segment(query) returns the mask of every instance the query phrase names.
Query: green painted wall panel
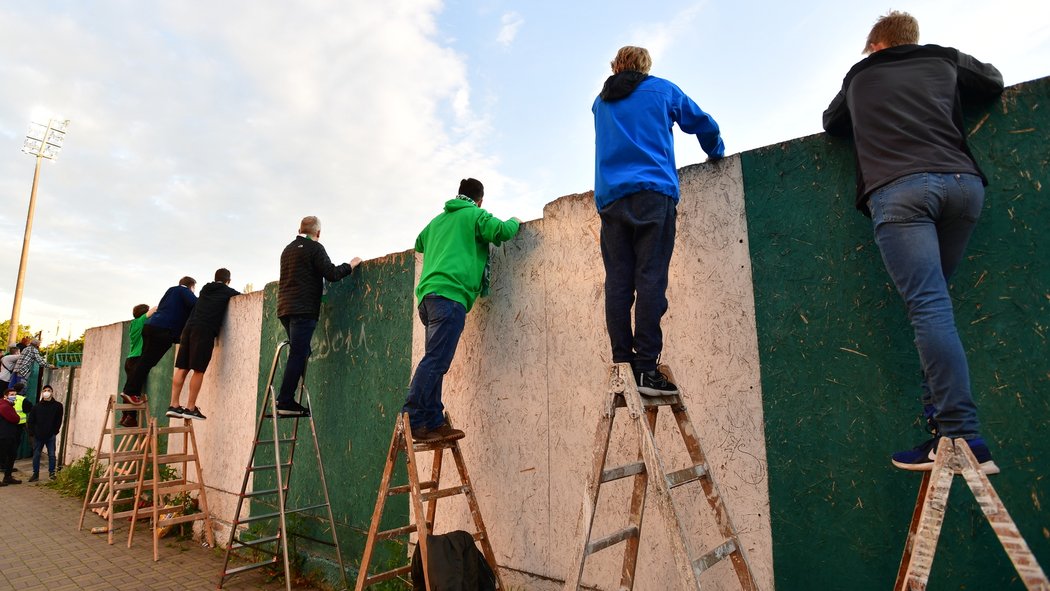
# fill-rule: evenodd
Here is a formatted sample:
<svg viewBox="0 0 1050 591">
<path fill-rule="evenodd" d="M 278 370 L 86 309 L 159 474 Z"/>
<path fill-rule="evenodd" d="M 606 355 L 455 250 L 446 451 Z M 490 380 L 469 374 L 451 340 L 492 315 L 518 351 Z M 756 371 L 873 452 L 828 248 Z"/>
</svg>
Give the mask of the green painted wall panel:
<svg viewBox="0 0 1050 591">
<path fill-rule="evenodd" d="M 306 385 L 309 390 L 344 560 L 353 574 L 362 554 L 396 415 L 403 403 L 411 371 L 412 322 L 414 318 L 414 256 L 410 250 L 361 264 L 351 277 L 330 285 L 312 343 L 313 354 L 308 366 Z M 289 508 L 323 502 L 308 425 L 301 424 Z M 264 389 L 277 344 L 287 337 L 276 314 L 277 283 L 266 285 L 260 351 L 260 407 L 263 401 Z M 385 527 L 407 524 L 408 501 L 401 497 L 387 501 Z M 331 539 L 324 528 L 310 520 L 294 519 L 289 529 L 320 539 Z M 320 546 L 301 542 L 297 550 L 315 556 L 331 557 L 335 554 Z M 336 580 L 329 560 L 312 561 L 309 566 L 324 569 L 330 582 Z M 402 559 L 396 547 L 389 547 L 373 563 Z M 279 420 L 282 433 L 291 433 L 294 419 Z M 255 483 L 256 489 L 271 487 L 260 474 Z M 264 503 L 255 502 L 252 513 L 269 511 Z M 284 370 L 284 353 L 277 372 L 277 385 Z M 403 457 L 398 469 L 404 473 Z M 273 429 L 267 419 L 264 428 Z M 263 436 L 273 436 L 270 429 Z"/>
<path fill-rule="evenodd" d="M 870 221 L 853 208 L 854 164 L 850 143 L 816 135 L 742 154 L 765 411 L 775 577 L 780 589 L 887 589 L 893 585 L 920 477 L 891 467 L 888 455 L 925 439 L 919 420 L 919 365 L 903 304 L 886 274 L 873 239 Z M 1050 348 L 1045 337 L 1050 319 L 1050 262 L 1047 258 L 1050 174 L 1050 77 L 1009 88 L 999 104 L 973 112 L 968 120 L 971 146 L 990 180 L 983 215 L 951 287 L 959 329 L 970 360 L 973 392 L 979 406 L 984 433 L 1004 474 L 991 479 L 1042 565 L 1050 567 L 1047 467 L 1050 463 L 1050 441 L 1044 435 L 1050 422 Z M 930 583 L 933 589 L 1023 589 L 967 488 L 955 485 Z"/>
</svg>

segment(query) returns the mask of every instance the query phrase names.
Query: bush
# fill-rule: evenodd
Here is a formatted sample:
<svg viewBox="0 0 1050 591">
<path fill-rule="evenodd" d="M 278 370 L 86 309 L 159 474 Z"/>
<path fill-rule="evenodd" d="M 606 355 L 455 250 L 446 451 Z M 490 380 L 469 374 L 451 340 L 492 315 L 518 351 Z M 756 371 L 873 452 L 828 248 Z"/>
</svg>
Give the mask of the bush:
<svg viewBox="0 0 1050 591">
<path fill-rule="evenodd" d="M 91 476 L 90 471 L 94 458 L 95 450 L 89 448 L 83 456 L 72 464 L 56 473 L 56 478 L 43 484 L 65 496 L 82 498 L 86 495 Z M 94 477 L 102 476 L 102 470 L 100 465 L 96 469 Z"/>
</svg>

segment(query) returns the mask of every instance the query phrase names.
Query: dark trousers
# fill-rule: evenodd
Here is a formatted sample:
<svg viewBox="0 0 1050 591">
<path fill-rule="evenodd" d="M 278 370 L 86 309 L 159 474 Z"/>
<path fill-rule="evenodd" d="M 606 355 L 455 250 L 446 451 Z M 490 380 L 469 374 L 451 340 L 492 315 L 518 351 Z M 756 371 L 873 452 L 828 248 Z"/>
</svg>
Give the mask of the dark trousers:
<svg viewBox="0 0 1050 591">
<path fill-rule="evenodd" d="M 417 367 L 410 384 L 408 397 L 402 411 L 407 412 L 413 428 L 423 427 L 433 429 L 441 426 L 444 422 L 444 408 L 441 398 L 443 377 L 449 369 L 465 324 L 466 309 L 461 303 L 433 294 L 425 296 L 418 307 L 419 318 L 425 327 L 425 353 Z"/>
<path fill-rule="evenodd" d="M 16 450 L 19 440 L 11 437 L 0 439 L 0 470 L 2 470 L 5 478 L 11 477 L 15 460 Z"/>
<path fill-rule="evenodd" d="M 636 371 L 650 371 L 655 369 L 663 344 L 660 322 L 668 307 L 666 296 L 669 264 L 672 256 L 676 229 L 676 204 L 671 197 L 651 191 L 643 191 L 618 199 L 599 211 L 601 222 L 600 244 L 606 275 L 605 288 L 606 320 L 614 363 L 631 363 Z M 634 326 L 632 331 L 631 311 L 634 304 Z"/>
<path fill-rule="evenodd" d="M 280 318 L 288 336 L 290 343 L 289 355 L 277 399 L 279 405 L 294 402 L 296 389 L 304 375 L 307 362 L 312 352 L 311 345 L 312 336 L 318 322 L 317 318 L 305 316 L 288 316 Z"/>
<path fill-rule="evenodd" d="M 165 328 L 155 327 L 148 324 L 143 327 L 142 334 L 143 343 L 142 350 L 138 363 L 134 366 L 134 370 L 128 377 L 122 392 L 129 395 L 141 395 L 144 385 L 149 373 L 159 362 L 177 340 L 177 335 L 170 330 Z"/>
</svg>

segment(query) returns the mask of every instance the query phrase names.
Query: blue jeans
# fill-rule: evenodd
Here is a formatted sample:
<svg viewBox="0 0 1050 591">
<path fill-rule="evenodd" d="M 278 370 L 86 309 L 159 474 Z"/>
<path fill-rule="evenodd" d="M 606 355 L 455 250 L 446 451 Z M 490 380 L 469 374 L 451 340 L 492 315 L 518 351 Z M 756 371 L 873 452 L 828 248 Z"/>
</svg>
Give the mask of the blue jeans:
<svg viewBox="0 0 1050 591">
<path fill-rule="evenodd" d="M 672 256 L 676 231 L 676 204 L 671 197 L 651 191 L 641 191 L 616 200 L 599 211 L 601 222 L 600 244 L 606 274 L 605 285 L 605 305 L 607 329 L 614 363 L 631 363 L 635 371 L 651 371 L 656 369 L 663 342 L 660 322 L 668 307 L 666 296 L 669 264 Z M 631 313 L 632 303 L 634 307 L 634 327 L 632 331 Z"/>
<path fill-rule="evenodd" d="M 307 361 L 312 352 L 311 345 L 312 336 L 319 319 L 307 316 L 287 316 L 280 319 L 288 335 L 290 346 L 288 359 L 277 399 L 277 405 L 286 405 L 295 401 L 295 392 L 305 372 Z"/>
<path fill-rule="evenodd" d="M 967 359 L 955 323 L 948 282 L 964 255 L 966 247 L 983 207 L 984 191 L 980 177 L 971 174 L 935 173 L 918 173 L 902 177 L 872 192 L 870 200 L 875 239 L 890 277 L 904 300 L 912 326 L 923 372 L 923 403 L 933 407 L 933 414 L 941 434 L 949 437 L 978 438 L 980 429 L 976 407 L 971 392 Z"/>
<path fill-rule="evenodd" d="M 56 437 L 53 435 L 48 438 L 35 437 L 34 442 L 32 460 L 32 468 L 33 474 L 39 474 L 41 451 L 46 446 L 48 457 L 48 470 L 49 474 L 54 474 L 56 466 L 55 449 Z"/>
<path fill-rule="evenodd" d="M 402 411 L 408 413 L 412 428 L 424 427 L 432 430 L 444 424 L 444 407 L 441 400 L 443 377 L 449 369 L 465 324 L 466 309 L 461 303 L 430 293 L 424 297 L 418 308 L 419 317 L 425 327 L 425 353 L 418 365 L 409 386 L 409 393 Z"/>
</svg>

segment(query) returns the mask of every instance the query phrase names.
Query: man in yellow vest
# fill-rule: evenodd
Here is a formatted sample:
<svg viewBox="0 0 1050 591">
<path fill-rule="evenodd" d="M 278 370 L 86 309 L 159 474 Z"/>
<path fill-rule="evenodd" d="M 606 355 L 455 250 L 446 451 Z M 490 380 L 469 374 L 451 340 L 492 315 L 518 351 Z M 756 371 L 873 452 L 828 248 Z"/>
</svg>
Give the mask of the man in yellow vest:
<svg viewBox="0 0 1050 591">
<path fill-rule="evenodd" d="M 17 459 L 17 454 L 26 430 L 27 417 L 33 406 L 32 404 L 22 393 L 26 386 L 26 382 L 20 382 L 12 387 L 15 392 L 15 401 L 13 405 L 15 411 L 19 419 L 17 426 L 17 433 L 11 451 L 11 457 Z"/>
</svg>

